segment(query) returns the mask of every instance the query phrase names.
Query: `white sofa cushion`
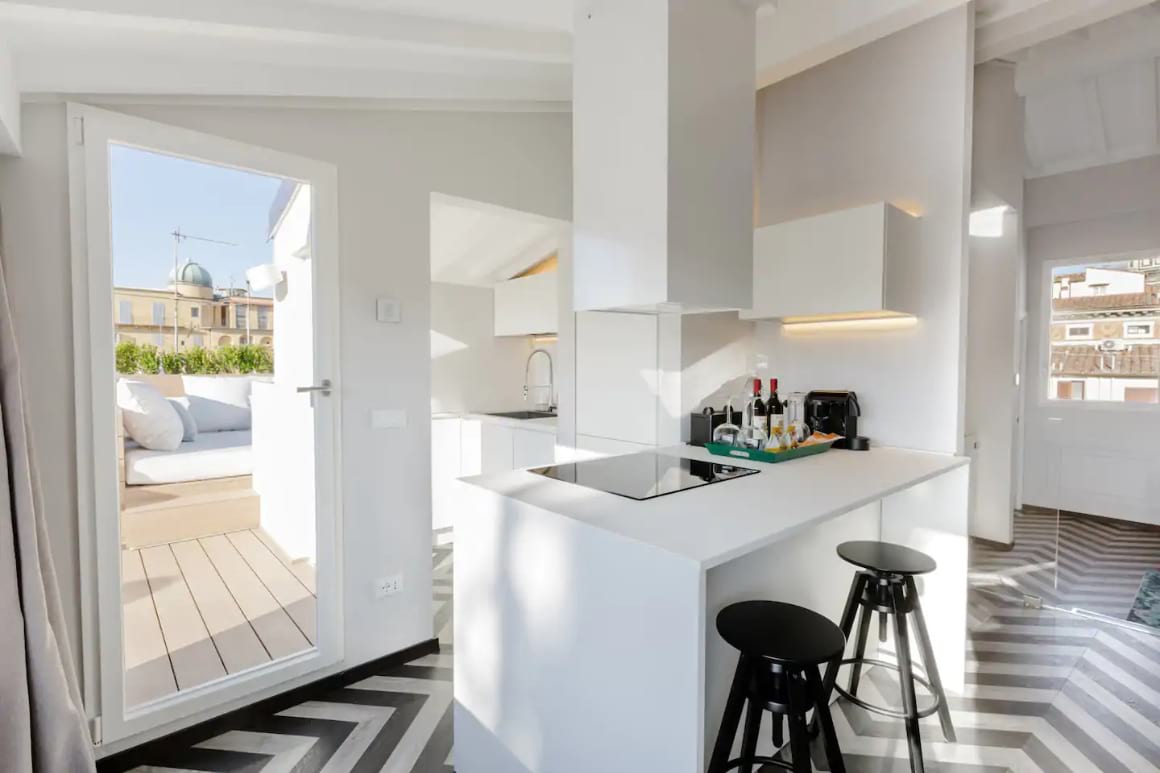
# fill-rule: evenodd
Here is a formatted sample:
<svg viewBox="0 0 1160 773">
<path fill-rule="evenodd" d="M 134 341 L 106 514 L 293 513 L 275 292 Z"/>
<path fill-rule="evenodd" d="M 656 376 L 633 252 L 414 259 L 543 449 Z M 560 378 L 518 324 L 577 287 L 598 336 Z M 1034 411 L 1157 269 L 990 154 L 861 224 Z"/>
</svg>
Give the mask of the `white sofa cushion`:
<svg viewBox="0 0 1160 773">
<path fill-rule="evenodd" d="M 251 445 L 251 431 L 225 431 L 199 434 L 193 442 L 179 444 L 178 450 L 168 452 L 129 447 L 125 451 L 125 482 L 129 485 L 150 485 L 176 483 L 248 475 L 253 473 L 253 457 Z"/>
<path fill-rule="evenodd" d="M 250 400 L 252 381 L 248 376 L 184 376 L 183 383 L 186 395 L 189 400 L 190 411 L 200 433 L 227 431 L 250 430 L 252 422 Z"/>
<path fill-rule="evenodd" d="M 184 432 L 182 420 L 176 410 L 157 388 L 145 383 L 121 378 L 117 384 L 117 405 L 121 410 L 126 434 L 143 448 L 158 451 L 172 451 L 181 445 Z"/>
<path fill-rule="evenodd" d="M 176 411 L 183 424 L 183 435 L 182 442 L 191 442 L 197 438 L 198 428 L 190 410 L 190 403 L 188 397 L 182 397 L 172 397 L 168 398 L 171 404 Z"/>
</svg>

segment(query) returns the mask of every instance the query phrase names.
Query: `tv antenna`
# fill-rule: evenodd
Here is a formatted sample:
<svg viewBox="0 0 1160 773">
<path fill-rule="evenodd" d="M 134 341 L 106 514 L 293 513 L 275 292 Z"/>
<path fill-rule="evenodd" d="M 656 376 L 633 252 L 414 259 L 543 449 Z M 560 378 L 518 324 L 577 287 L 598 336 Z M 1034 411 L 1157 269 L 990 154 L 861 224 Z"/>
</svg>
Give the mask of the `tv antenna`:
<svg viewBox="0 0 1160 773">
<path fill-rule="evenodd" d="M 181 243 L 188 240 L 192 240 L 225 246 L 236 247 L 240 245 L 232 242 L 183 233 L 179 226 L 170 234 L 174 238 L 173 267 L 173 294 L 174 310 L 173 333 L 173 347 L 175 353 L 179 351 L 179 293 L 178 288 L 179 252 Z"/>
</svg>

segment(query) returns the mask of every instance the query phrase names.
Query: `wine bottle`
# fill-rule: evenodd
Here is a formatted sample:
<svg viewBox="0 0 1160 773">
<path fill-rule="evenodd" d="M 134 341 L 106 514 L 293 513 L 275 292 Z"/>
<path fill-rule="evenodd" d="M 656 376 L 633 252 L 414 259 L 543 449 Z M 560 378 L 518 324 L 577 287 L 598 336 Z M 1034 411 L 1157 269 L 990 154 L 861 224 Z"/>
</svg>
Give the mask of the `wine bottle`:
<svg viewBox="0 0 1160 773">
<path fill-rule="evenodd" d="M 768 433 L 769 426 L 768 419 L 768 412 L 766 404 L 761 397 L 761 379 L 756 377 L 753 381 L 753 396 L 749 404 L 748 408 L 750 412 L 752 426 L 759 429 L 764 433 Z"/>
<path fill-rule="evenodd" d="M 768 418 L 768 431 L 771 438 L 776 432 L 779 437 L 785 432 L 785 425 L 784 406 L 778 395 L 778 379 L 772 377 L 769 382 L 770 386 L 770 396 L 767 408 Z"/>
</svg>

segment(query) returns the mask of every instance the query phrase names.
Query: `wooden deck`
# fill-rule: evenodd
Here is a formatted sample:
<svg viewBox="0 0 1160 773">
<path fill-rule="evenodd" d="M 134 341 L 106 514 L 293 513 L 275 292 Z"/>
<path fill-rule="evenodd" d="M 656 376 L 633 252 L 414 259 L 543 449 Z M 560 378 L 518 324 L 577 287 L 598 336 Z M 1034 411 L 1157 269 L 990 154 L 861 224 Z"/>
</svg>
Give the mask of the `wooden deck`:
<svg viewBox="0 0 1160 773">
<path fill-rule="evenodd" d="M 316 641 L 316 586 L 313 566 L 289 562 L 261 529 L 251 529 L 122 551 L 122 594 L 125 649 L 126 706 L 136 706 L 307 649 Z"/>
</svg>

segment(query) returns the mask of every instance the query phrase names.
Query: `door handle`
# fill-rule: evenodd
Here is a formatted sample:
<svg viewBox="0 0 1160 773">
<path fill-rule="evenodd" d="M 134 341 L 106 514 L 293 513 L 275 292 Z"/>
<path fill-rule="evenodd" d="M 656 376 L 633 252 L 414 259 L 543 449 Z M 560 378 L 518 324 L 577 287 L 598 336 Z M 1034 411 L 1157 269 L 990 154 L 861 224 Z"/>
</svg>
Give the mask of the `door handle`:
<svg viewBox="0 0 1160 773">
<path fill-rule="evenodd" d="M 296 391 L 299 393 L 320 393 L 325 396 L 330 396 L 332 389 L 332 382 L 328 379 L 323 379 L 319 385 L 303 386 L 297 387 Z"/>
</svg>

